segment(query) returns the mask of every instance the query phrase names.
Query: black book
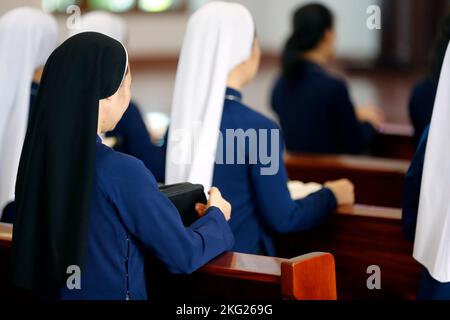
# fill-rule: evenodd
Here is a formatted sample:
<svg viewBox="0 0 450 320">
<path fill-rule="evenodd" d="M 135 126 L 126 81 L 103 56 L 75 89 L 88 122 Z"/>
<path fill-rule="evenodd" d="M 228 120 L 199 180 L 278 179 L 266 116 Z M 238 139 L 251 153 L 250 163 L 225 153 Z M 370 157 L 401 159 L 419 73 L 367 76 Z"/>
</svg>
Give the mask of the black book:
<svg viewBox="0 0 450 320">
<path fill-rule="evenodd" d="M 189 183 L 174 184 L 176 185 L 161 186 L 160 191 L 168 197 L 172 202 L 178 210 L 180 214 L 184 224 L 186 227 L 190 226 L 199 219 L 199 215 L 195 209 L 195 205 L 198 203 L 206 204 L 207 201 L 203 186 Z"/>
</svg>

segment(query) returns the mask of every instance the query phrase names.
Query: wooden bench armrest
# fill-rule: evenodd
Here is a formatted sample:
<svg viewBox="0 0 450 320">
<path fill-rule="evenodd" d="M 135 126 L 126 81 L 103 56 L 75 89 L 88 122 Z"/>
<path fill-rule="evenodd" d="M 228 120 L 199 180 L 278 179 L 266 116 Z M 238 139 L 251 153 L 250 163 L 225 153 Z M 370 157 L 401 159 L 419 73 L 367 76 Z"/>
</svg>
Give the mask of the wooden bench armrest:
<svg viewBox="0 0 450 320">
<path fill-rule="evenodd" d="M 227 277 L 238 278 L 242 279 L 260 281 L 274 283 L 279 283 L 281 274 L 281 263 L 286 260 L 284 259 L 238 253 L 231 252 L 227 252 L 210 262 L 199 270 L 200 273 L 204 273 Z"/>
<path fill-rule="evenodd" d="M 281 292 L 284 299 L 297 300 L 335 300 L 337 297 L 336 284 L 335 265 L 333 255 L 326 253 L 313 253 L 305 255 L 292 259 L 285 259 L 244 254 L 230 252 L 222 255 L 209 263 L 198 271 L 206 274 L 265 282 L 279 283 L 281 286 Z"/>
<path fill-rule="evenodd" d="M 337 300 L 336 276 L 335 269 L 335 263 L 333 255 L 328 253 L 312 253 L 282 262 L 281 269 L 282 294 L 284 299 L 297 300 Z"/>
</svg>

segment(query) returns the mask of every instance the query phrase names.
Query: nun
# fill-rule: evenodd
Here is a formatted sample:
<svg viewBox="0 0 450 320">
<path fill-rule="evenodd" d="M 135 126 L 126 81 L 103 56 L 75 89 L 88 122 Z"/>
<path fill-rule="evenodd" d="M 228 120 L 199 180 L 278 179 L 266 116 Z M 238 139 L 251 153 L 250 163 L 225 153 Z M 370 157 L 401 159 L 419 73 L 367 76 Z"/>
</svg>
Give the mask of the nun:
<svg viewBox="0 0 450 320">
<path fill-rule="evenodd" d="M 334 18 L 330 10 L 320 4 L 309 4 L 298 9 L 294 16 L 294 30 L 286 45 L 283 53 L 282 74 L 275 84 L 272 95 L 272 106 L 278 117 L 285 136 L 287 151 L 294 152 L 338 154 L 360 154 L 367 151 L 376 134 L 376 130 L 381 124 L 383 118 L 381 111 L 373 107 L 361 107 L 355 108 L 350 97 L 348 88 L 345 82 L 327 71 L 327 66 L 335 55 L 335 41 Z"/>
<path fill-rule="evenodd" d="M 282 157 L 283 142 L 276 124 L 244 104 L 241 89 L 255 77 L 259 66 L 260 48 L 255 34 L 255 24 L 249 11 L 241 4 L 217 1 L 203 5 L 189 20 L 178 68 L 172 110 L 171 126 L 169 132 L 166 166 L 166 183 L 171 184 L 187 181 L 204 185 L 207 190 L 212 185 L 217 186 L 233 207 L 233 217 L 230 222 L 235 238 L 234 251 L 253 254 L 276 255 L 272 237 L 273 233 L 287 233 L 310 229 L 318 225 L 339 205 L 352 203 L 354 199 L 352 184 L 345 180 L 329 183 L 326 187 L 303 200 L 295 201 L 290 196 L 286 171 Z M 249 137 L 254 135 L 260 150 L 255 150 L 250 143 L 239 144 L 236 140 L 224 138 L 230 133 L 247 132 Z M 278 166 L 272 173 L 270 167 L 261 157 L 254 162 L 245 160 L 252 157 L 260 151 L 269 151 L 269 155 Z"/>
<path fill-rule="evenodd" d="M 129 106 L 123 117 L 114 130 L 106 133 L 106 137 L 113 138 L 117 141 L 115 148 L 116 150 L 133 156 L 144 162 L 147 168 L 152 171 L 152 174 L 156 177 L 157 181 L 162 181 L 164 176 L 164 160 L 163 149 L 156 146 L 152 143 L 151 135 L 147 129 L 139 108 L 134 101 L 131 101 Z M 128 30 L 125 20 L 118 16 L 107 12 L 99 11 L 94 11 L 81 16 L 79 23 L 79 27 L 71 29 L 69 36 L 88 31 L 97 32 L 104 34 L 126 45 L 128 38 Z"/>
<path fill-rule="evenodd" d="M 30 111 L 30 106 L 34 103 L 32 91 L 37 90 L 37 84 L 31 87 L 32 81 L 39 81 L 42 73 L 43 66 L 51 53 L 56 47 L 58 39 L 58 29 L 56 21 L 52 16 L 36 9 L 25 7 L 21 7 L 6 13 L 0 20 L 0 66 L 0 95 L 2 99 L 0 106 L 0 213 L 1 221 L 11 223 L 13 219 L 14 203 L 14 191 L 20 155 L 25 137 Z"/>
<path fill-rule="evenodd" d="M 46 63 L 35 107 L 27 133 L 20 162 L 16 187 L 16 215 L 13 234 L 11 279 L 15 286 L 34 291 L 46 298 L 75 300 L 139 300 L 147 298 L 144 259 L 148 253 L 162 261 L 171 273 L 190 273 L 233 246 L 233 234 L 227 222 L 232 210 L 217 189 L 212 188 L 208 206 L 201 212 L 203 217 L 186 229 L 177 210 L 159 190 L 155 178 L 140 160 L 113 150 L 103 144 L 99 135 L 112 130 L 119 121 L 130 102 L 131 73 L 126 49 L 120 42 L 99 33 L 87 32 L 71 37 L 55 50 Z M 69 280 L 75 272 L 79 277 L 79 282 Z"/>
<path fill-rule="evenodd" d="M 431 56 L 431 62 L 429 75 L 419 81 L 415 86 L 412 92 L 409 103 L 409 111 L 410 119 L 414 127 L 415 132 L 414 137 L 417 146 L 424 132 L 431 122 L 439 78 L 448 43 L 450 40 L 450 13 L 442 21 L 437 39 Z"/>
<path fill-rule="evenodd" d="M 448 196 L 448 191 L 450 187 L 450 149 L 446 147 L 450 133 L 448 123 L 450 116 L 450 93 L 448 89 L 450 85 L 450 47 L 447 42 L 447 49 L 441 71 L 430 128 L 425 130 L 416 155 L 413 160 L 405 181 L 405 197 L 403 209 L 403 222 L 405 234 L 408 239 L 414 242 L 414 258 L 424 266 L 419 292 L 417 298 L 421 300 L 450 300 L 450 210 Z"/>
</svg>

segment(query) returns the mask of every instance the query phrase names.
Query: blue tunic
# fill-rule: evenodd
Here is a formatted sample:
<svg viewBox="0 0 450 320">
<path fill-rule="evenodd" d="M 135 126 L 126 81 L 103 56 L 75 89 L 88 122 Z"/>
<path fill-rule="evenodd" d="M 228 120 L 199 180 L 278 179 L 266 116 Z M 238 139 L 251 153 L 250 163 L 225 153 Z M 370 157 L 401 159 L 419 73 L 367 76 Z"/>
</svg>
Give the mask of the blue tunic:
<svg viewBox="0 0 450 320">
<path fill-rule="evenodd" d="M 437 92 L 437 86 L 434 81 L 430 78 L 425 78 L 418 83 L 414 88 L 409 102 L 409 110 L 410 118 L 415 130 L 415 140 L 416 144 L 418 144 L 427 126 L 430 124 L 432 116 L 436 94 Z"/>
<path fill-rule="evenodd" d="M 94 185 L 88 240 L 88 255 L 85 267 L 81 271 L 81 290 L 73 290 L 65 289 L 61 291 L 61 299 L 106 299 L 123 300 L 127 298 L 134 300 L 147 299 L 144 259 L 145 255 L 150 252 L 163 262 L 172 273 L 191 273 L 221 253 L 232 248 L 234 241 L 231 230 L 222 213 L 216 208 L 211 208 L 205 217 L 199 220 L 189 228 L 184 227 L 179 214 L 173 205 L 159 190 L 155 179 L 141 161 L 110 149 L 102 144 L 100 139 L 97 144 Z"/>
<path fill-rule="evenodd" d="M 288 179 L 283 159 L 283 142 L 281 137 L 277 141 L 279 148 L 279 154 L 277 160 L 279 164 L 279 171 L 274 175 L 265 176 L 261 174 L 261 168 L 266 167 L 259 160 L 257 164 L 234 164 L 215 164 L 213 184 L 221 190 L 224 197 L 232 204 L 233 210 L 230 224 L 234 234 L 236 242 L 233 251 L 245 253 L 261 253 L 272 256 L 276 254 L 272 238 L 273 233 L 290 233 L 309 229 L 320 224 L 337 206 L 335 197 L 329 189 L 324 189 L 300 201 L 292 201 L 287 186 Z M 242 96 L 240 92 L 232 89 L 227 89 L 220 131 L 225 138 L 227 129 L 241 129 L 245 131 L 249 129 L 279 130 L 278 126 L 272 121 L 241 103 Z M 271 151 L 272 147 L 270 137 L 269 137 L 264 147 Z M 246 160 L 250 158 L 248 146 L 244 150 Z M 227 143 L 224 137 L 223 151 L 227 149 Z"/>
<path fill-rule="evenodd" d="M 366 122 L 362 123 L 358 121 L 345 82 L 333 77 L 320 66 L 314 63 L 305 61 L 302 70 L 302 74 L 292 79 L 281 78 L 276 82 L 272 96 L 272 106 L 278 116 L 285 135 L 287 151 L 293 152 L 340 154 L 360 154 L 367 150 L 375 136 L 376 132 L 372 125 Z"/>
<path fill-rule="evenodd" d="M 421 187 L 423 168 L 425 159 L 427 140 L 429 132 L 429 127 L 426 127 L 416 153 L 413 159 L 405 179 L 404 191 L 403 214 L 403 227 L 405 236 L 409 241 L 414 242 L 416 229 Z M 441 283 L 432 278 L 428 271 L 425 268 L 422 274 L 420 289 L 417 298 L 421 300 L 450 300 L 450 283 Z"/>
</svg>

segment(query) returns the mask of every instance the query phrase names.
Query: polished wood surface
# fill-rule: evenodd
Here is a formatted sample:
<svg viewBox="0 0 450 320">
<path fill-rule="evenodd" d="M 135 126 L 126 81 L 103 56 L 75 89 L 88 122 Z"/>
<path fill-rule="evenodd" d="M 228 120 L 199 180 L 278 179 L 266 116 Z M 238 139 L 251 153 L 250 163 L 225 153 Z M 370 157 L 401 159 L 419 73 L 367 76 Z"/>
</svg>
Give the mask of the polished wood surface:
<svg viewBox="0 0 450 320">
<path fill-rule="evenodd" d="M 214 274 L 219 276 L 230 277 L 267 282 L 278 283 L 280 282 L 281 272 L 281 265 L 286 259 L 268 257 L 234 253 L 226 253 L 220 256 L 203 267 L 199 272 L 204 273 Z"/>
<path fill-rule="evenodd" d="M 295 256 L 315 251 L 321 251 L 330 252 L 336 258 L 336 276 L 339 299 L 414 299 L 418 289 L 421 267 L 412 257 L 413 245 L 404 239 L 402 231 L 401 216 L 401 211 L 397 209 L 381 208 L 361 206 L 339 208 L 336 213 L 329 217 L 323 225 L 312 231 L 288 235 L 276 236 L 277 255 L 284 257 Z M 381 270 L 381 290 L 369 290 L 366 283 L 370 275 L 366 269 L 371 266 L 379 266 Z"/>
<path fill-rule="evenodd" d="M 321 253 L 311 253 L 286 261 L 282 262 L 281 268 L 282 294 L 284 299 L 299 300 L 336 300 L 337 298 L 335 263 L 333 255 Z"/>
<path fill-rule="evenodd" d="M 346 178 L 350 180 L 355 184 L 356 203 L 379 206 L 398 208 L 402 208 L 403 190 L 403 181 L 409 166 L 409 162 L 402 160 L 385 159 L 362 156 L 320 155 L 300 154 L 287 154 L 285 157 L 285 162 L 288 173 L 289 179 L 305 182 L 313 182 L 324 183 L 331 180 Z"/>
<path fill-rule="evenodd" d="M 334 259 L 331 254 L 323 253 L 314 253 L 305 255 L 292 259 L 285 259 L 244 254 L 228 252 L 216 258 L 192 275 L 176 276 L 169 275 L 161 266 L 155 265 L 155 259 L 147 267 L 150 274 L 149 291 L 151 299 L 157 297 L 162 300 L 165 298 L 174 299 L 180 298 L 208 300 L 217 299 L 248 299 L 252 300 L 265 299 L 319 300 L 335 300 L 337 296 Z M 9 298 L 14 294 L 8 282 L 10 248 L 12 243 L 12 225 L 0 224 L 0 297 Z M 158 297 L 161 293 L 162 297 Z"/>
<path fill-rule="evenodd" d="M 0 247 L 10 247 L 12 239 L 12 225 L 8 224 L 0 223 Z"/>
</svg>

